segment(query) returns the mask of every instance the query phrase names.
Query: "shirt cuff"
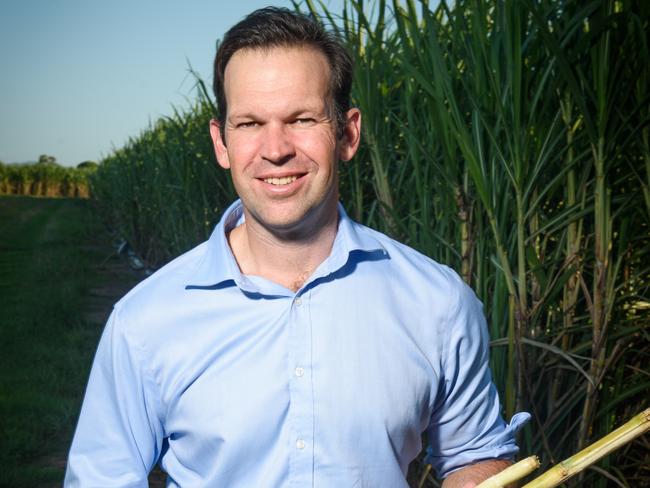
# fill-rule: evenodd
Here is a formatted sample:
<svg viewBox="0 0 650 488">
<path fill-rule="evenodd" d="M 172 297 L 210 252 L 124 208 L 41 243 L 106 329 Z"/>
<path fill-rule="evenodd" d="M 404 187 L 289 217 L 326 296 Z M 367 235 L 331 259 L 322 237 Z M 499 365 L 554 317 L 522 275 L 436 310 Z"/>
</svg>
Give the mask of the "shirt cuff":
<svg viewBox="0 0 650 488">
<path fill-rule="evenodd" d="M 444 478 L 465 466 L 490 459 L 512 459 L 518 453 L 519 449 L 515 441 L 515 437 L 518 431 L 530 420 L 531 416 L 528 412 L 519 412 L 514 415 L 502 431 L 497 434 L 486 444 L 479 448 L 472 448 L 464 451 L 453 456 L 446 457 L 442 456 L 434 456 L 431 446 L 427 447 L 426 454 L 424 462 L 432 465 L 440 478 Z"/>
</svg>

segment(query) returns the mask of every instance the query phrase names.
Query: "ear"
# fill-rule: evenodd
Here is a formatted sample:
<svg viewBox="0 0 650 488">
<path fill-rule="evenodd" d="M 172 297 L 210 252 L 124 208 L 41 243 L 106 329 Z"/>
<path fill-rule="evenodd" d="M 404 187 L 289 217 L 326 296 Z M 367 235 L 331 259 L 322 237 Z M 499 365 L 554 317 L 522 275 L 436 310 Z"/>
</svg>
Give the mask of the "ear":
<svg viewBox="0 0 650 488">
<path fill-rule="evenodd" d="M 339 141 L 339 160 L 344 161 L 348 161 L 352 159 L 359 146 L 361 134 L 361 114 L 360 110 L 356 108 L 352 108 L 346 112 L 346 121 L 342 137 Z"/>
<path fill-rule="evenodd" d="M 220 166 L 225 169 L 229 169 L 230 167 L 228 152 L 222 138 L 221 129 L 219 122 L 214 119 L 210 119 L 210 132 L 213 143 L 214 148 L 217 161 Z"/>
</svg>

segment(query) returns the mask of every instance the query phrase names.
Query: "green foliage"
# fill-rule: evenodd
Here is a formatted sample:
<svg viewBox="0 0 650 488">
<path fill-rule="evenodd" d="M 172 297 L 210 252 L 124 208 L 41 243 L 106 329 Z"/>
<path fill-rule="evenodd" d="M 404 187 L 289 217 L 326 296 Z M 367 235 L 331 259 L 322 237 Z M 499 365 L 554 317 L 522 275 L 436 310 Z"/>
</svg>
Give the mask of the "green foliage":
<svg viewBox="0 0 650 488">
<path fill-rule="evenodd" d="M 524 443 L 524 452 L 538 453 L 548 462 L 558 462 L 644 408 L 650 386 L 647 366 L 650 362 L 649 274 L 648 151 L 648 17 L 640 14 L 640 4 L 632 2 L 466 1 L 429 7 L 423 2 L 378 2 L 371 7 L 360 1 L 350 2 L 339 28 L 356 55 L 358 75 L 353 94 L 365 117 L 364 137 L 366 144 L 358 159 L 360 168 L 349 167 L 346 199 L 355 206 L 354 214 L 457 269 L 484 300 L 495 344 L 491 361 L 508 417 L 516 410 L 530 410 L 535 417 Z M 619 453 L 614 477 L 636 486 L 649 457 L 641 440 Z M 606 478 L 590 475 L 578 483 L 607 484 Z"/>
<path fill-rule="evenodd" d="M 76 167 L 76 168 L 81 169 L 95 169 L 98 167 L 98 163 L 94 161 L 86 161 L 79 163 Z"/>
<path fill-rule="evenodd" d="M 484 302 L 493 340 L 492 367 L 507 417 L 517 410 L 531 410 L 534 419 L 522 440 L 524 454 L 538 453 L 547 464 L 560 461 L 646 407 L 650 381 L 650 266 L 650 132 L 648 18 L 643 1 L 460 0 L 452 2 L 376 1 L 353 0 L 339 14 L 325 11 L 325 17 L 350 46 L 356 60 L 353 99 L 363 114 L 363 144 L 355 162 L 341 166 L 341 195 L 350 213 L 358 220 L 384 231 L 458 270 Z M 94 190 L 124 234 L 156 264 L 203 239 L 234 192 L 225 174 L 216 170 L 207 133 L 212 108 L 204 94 L 192 112 L 161 121 L 102 163 L 94 180 Z M 599 464 L 624 486 L 648 484 L 649 454 L 641 438 Z M 585 486 L 604 486 L 609 482 L 601 471 L 590 471 L 578 482 Z M 435 484 L 425 476 L 423 484 Z"/>
<path fill-rule="evenodd" d="M 36 164 L 4 164 L 0 162 L 0 195 L 24 195 L 54 197 L 70 197 L 89 198 L 88 176 L 94 172 L 96 166 L 89 165 L 77 168 L 64 167 L 57 164 L 52 156 L 42 155 Z"/>
<path fill-rule="evenodd" d="M 190 111 L 183 113 L 176 111 L 173 116 L 158 120 L 154 125 L 103 161 L 91 180 L 92 191 L 112 225 L 127 238 L 149 264 L 158 265 L 205 239 L 225 206 L 233 201 L 235 195 L 228 175 L 218 170 L 208 129 L 213 113 L 213 107 L 206 95 L 202 95 Z"/>
</svg>

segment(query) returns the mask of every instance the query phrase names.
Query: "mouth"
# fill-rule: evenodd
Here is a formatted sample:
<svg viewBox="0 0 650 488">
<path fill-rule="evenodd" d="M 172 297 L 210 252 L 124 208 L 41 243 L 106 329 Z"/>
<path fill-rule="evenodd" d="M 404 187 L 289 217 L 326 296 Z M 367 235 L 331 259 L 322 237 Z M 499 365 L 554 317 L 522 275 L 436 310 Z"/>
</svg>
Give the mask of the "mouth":
<svg viewBox="0 0 650 488">
<path fill-rule="evenodd" d="M 283 173 L 271 173 L 261 174 L 257 176 L 258 181 L 264 184 L 267 189 L 275 194 L 283 194 L 296 190 L 302 185 L 305 180 L 305 176 L 309 174 L 308 172 L 299 172 L 295 171 L 286 171 Z"/>
<path fill-rule="evenodd" d="M 276 186 L 282 186 L 290 184 L 298 179 L 298 175 L 291 175 L 293 176 L 277 177 L 273 177 L 265 178 L 261 180 L 268 184 Z"/>
</svg>

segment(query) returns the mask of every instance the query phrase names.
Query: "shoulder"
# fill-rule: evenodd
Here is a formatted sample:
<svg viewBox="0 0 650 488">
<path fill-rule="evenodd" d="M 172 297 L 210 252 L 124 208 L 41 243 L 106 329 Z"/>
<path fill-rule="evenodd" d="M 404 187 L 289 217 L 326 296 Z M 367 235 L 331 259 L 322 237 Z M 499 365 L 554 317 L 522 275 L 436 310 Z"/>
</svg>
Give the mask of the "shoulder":
<svg viewBox="0 0 650 488">
<path fill-rule="evenodd" d="M 436 334 L 465 336 L 470 335 L 483 336 L 486 327 L 483 312 L 483 305 L 469 285 L 450 267 L 436 261 L 416 250 L 380 232 L 359 224 L 355 224 L 357 232 L 373 239 L 383 248 L 387 258 L 378 262 L 370 279 L 365 279 L 366 283 L 370 282 L 374 295 L 386 300 L 399 301 L 400 310 L 415 322 L 422 321 L 426 330 L 435 330 Z"/>
<path fill-rule="evenodd" d="M 206 241 L 177 257 L 165 265 L 150 276 L 145 279 L 128 292 L 117 304 L 121 306 L 127 306 L 128 303 L 150 300 L 161 301 L 167 293 L 174 293 L 184 289 L 191 280 L 193 276 L 200 267 L 207 250 L 207 241 Z"/>
<path fill-rule="evenodd" d="M 440 263 L 407 245 L 396 240 L 378 231 L 358 223 L 354 223 L 355 229 L 358 233 L 376 241 L 384 250 L 388 258 L 386 262 L 391 272 L 400 282 L 416 287 L 423 287 L 445 293 L 449 297 L 457 297 L 465 292 L 466 285 L 457 273 L 446 264 Z"/>
<path fill-rule="evenodd" d="M 138 329 L 146 330 L 150 327 L 155 327 L 162 322 L 165 317 L 169 317 L 182 304 L 186 286 L 191 282 L 192 278 L 202 266 L 207 250 L 207 243 L 206 241 L 174 259 L 138 284 L 116 303 L 114 308 L 116 315 L 119 315 L 122 326 L 134 332 Z"/>
</svg>

